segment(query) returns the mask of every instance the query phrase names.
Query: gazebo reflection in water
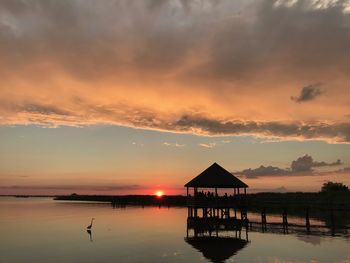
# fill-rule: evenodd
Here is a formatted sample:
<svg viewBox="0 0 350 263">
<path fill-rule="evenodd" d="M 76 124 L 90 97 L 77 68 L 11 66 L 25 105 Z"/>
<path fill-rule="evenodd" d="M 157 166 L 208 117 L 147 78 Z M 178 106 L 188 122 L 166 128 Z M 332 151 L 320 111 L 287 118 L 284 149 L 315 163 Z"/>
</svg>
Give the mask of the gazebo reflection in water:
<svg viewBox="0 0 350 263">
<path fill-rule="evenodd" d="M 198 250 L 202 252 L 203 256 L 212 262 L 223 262 L 235 254 L 248 243 L 248 222 L 246 204 L 246 191 L 247 185 L 216 163 L 215 163 L 185 185 L 187 189 L 187 205 L 188 209 L 187 228 L 185 241 Z M 245 228 L 245 237 L 242 239 L 241 232 L 242 228 Z M 225 237 L 220 234 L 225 232 Z"/>
</svg>

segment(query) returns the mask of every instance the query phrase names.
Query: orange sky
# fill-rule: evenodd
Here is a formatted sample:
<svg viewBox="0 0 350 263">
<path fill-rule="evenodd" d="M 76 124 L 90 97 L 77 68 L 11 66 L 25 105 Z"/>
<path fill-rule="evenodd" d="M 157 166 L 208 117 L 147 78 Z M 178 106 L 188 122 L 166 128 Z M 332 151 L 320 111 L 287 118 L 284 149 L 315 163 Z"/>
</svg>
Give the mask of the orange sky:
<svg viewBox="0 0 350 263">
<path fill-rule="evenodd" d="M 3 1 L 0 5 L 0 120 L 3 147 L 0 156 L 7 160 L 0 169 L 0 179 L 8 186 L 19 183 L 11 175 L 25 172 L 33 177 L 31 184 L 37 184 L 42 175 L 42 185 L 62 184 L 57 173 L 74 174 L 72 183 L 83 177 L 98 173 L 108 174 L 105 184 L 114 180 L 113 174 L 127 174 L 126 183 L 132 185 L 132 177 L 150 181 L 154 171 L 159 174 L 165 173 L 157 167 L 149 166 L 141 177 L 131 163 L 119 170 L 108 163 L 106 170 L 98 164 L 88 169 L 78 168 L 65 159 L 71 148 L 77 149 L 72 138 L 65 138 L 66 128 L 62 128 L 52 139 L 61 142 L 63 151 L 48 161 L 54 166 L 61 162 L 64 168 L 58 166 L 49 178 L 47 168 L 33 168 L 26 159 L 17 137 L 9 135 L 8 127 L 16 127 L 16 133 L 25 136 L 27 126 L 47 128 L 74 127 L 81 129 L 94 126 L 125 127 L 157 131 L 160 146 L 174 148 L 185 143 L 181 150 L 188 156 L 194 152 L 200 156 L 204 145 L 220 149 L 220 143 L 214 142 L 244 137 L 245 142 L 237 147 L 241 151 L 249 148 L 250 141 L 301 142 L 281 161 L 275 162 L 280 150 L 271 150 L 268 161 L 258 154 L 251 161 L 235 155 L 235 160 L 226 160 L 225 155 L 234 151 L 227 148 L 207 156 L 205 161 L 187 165 L 183 159 L 176 164 L 185 167 L 181 169 L 170 165 L 165 174 L 172 174 L 171 180 L 162 174 L 156 177 L 175 187 L 193 171 L 206 167 L 215 160 L 224 162 L 232 170 L 257 167 L 261 164 L 287 165 L 305 153 L 329 162 L 341 158 L 345 168 L 350 157 L 348 145 L 350 140 L 350 95 L 349 91 L 350 53 L 350 4 L 346 1 L 265 0 L 211 1 L 163 1 L 109 0 L 102 3 L 73 1 Z M 123 138 L 131 148 L 147 143 L 144 133 L 128 137 L 118 128 L 115 135 Z M 160 150 L 153 155 L 151 146 L 143 157 L 162 158 L 164 151 Z M 188 152 L 187 135 L 200 136 L 189 141 L 199 149 Z M 164 132 L 179 134 L 170 141 L 163 140 Z M 91 157 L 77 150 L 74 158 L 87 160 Z M 17 159 L 21 160 L 23 169 L 7 165 Z M 39 143 L 38 148 L 44 147 L 39 159 L 52 152 Z M 35 150 L 32 138 L 27 140 L 27 150 Z M 112 154 L 107 145 L 100 152 Z M 129 151 L 128 159 L 135 158 L 135 152 Z M 96 143 L 101 139 L 97 136 L 92 136 Z M 38 136 L 46 133 L 35 129 Z M 118 159 L 122 152 L 113 152 Z M 5 156 L 9 151 L 13 154 L 11 158 Z M 88 139 L 81 141 L 82 149 Z M 334 145 L 325 147 L 323 143 Z M 69 181 L 69 176 L 62 176 Z"/>
</svg>

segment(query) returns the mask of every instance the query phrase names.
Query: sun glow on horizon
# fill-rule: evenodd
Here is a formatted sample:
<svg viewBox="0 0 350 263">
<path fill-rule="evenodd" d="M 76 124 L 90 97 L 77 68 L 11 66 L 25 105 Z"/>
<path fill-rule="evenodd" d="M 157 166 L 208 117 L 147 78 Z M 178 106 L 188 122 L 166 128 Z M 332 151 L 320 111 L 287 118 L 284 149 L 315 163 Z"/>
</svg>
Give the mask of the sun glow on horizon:
<svg viewBox="0 0 350 263">
<path fill-rule="evenodd" d="M 155 192 L 155 195 L 159 198 L 161 198 L 164 194 L 164 192 L 160 190 L 159 190 Z"/>
</svg>

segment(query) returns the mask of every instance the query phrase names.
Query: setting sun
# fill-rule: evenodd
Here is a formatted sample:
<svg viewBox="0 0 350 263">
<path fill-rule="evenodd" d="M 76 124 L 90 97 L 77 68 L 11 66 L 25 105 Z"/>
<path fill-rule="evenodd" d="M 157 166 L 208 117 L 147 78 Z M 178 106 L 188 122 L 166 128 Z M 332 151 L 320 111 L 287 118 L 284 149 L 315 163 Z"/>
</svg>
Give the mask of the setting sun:
<svg viewBox="0 0 350 263">
<path fill-rule="evenodd" d="M 155 194 L 156 196 L 160 198 L 161 197 L 163 196 L 164 192 L 159 190 L 160 191 L 156 191 Z"/>
</svg>

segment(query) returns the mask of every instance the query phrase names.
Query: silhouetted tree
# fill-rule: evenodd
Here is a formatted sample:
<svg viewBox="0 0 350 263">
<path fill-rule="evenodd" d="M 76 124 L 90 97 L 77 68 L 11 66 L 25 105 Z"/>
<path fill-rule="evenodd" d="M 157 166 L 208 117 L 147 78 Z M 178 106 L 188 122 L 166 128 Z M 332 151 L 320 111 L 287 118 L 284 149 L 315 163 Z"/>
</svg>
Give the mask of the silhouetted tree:
<svg viewBox="0 0 350 263">
<path fill-rule="evenodd" d="M 321 189 L 322 194 L 323 193 L 334 192 L 349 192 L 349 187 L 342 183 L 327 181 L 329 182 L 324 183 Z"/>
</svg>

